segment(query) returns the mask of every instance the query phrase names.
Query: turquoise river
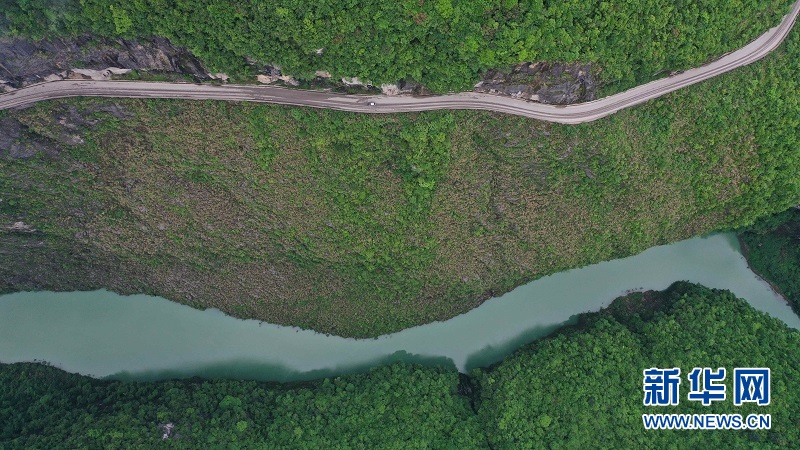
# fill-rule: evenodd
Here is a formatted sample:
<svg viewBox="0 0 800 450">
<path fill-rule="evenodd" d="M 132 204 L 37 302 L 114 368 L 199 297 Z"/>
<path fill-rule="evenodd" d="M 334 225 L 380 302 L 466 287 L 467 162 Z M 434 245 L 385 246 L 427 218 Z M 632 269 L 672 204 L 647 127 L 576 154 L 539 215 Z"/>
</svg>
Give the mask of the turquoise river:
<svg viewBox="0 0 800 450">
<path fill-rule="evenodd" d="M 791 327 L 800 328 L 800 320 L 770 286 L 748 269 L 734 234 L 718 234 L 653 248 L 633 257 L 597 264 L 544 277 L 484 303 L 481 307 L 449 320 L 416 327 L 375 339 L 355 340 L 251 320 L 238 320 L 215 310 L 201 311 L 152 296 L 120 296 L 106 291 L 57 293 L 47 292 L 26 292 L 0 296 L 0 362 L 46 361 L 65 370 L 99 377 L 144 380 L 197 376 L 282 381 L 296 381 L 360 371 L 382 363 L 398 360 L 453 366 L 462 371 L 496 362 L 518 347 L 575 320 L 576 315 L 605 307 L 615 298 L 631 290 L 663 289 L 679 279 L 730 290 L 758 309 L 783 320 Z"/>
</svg>

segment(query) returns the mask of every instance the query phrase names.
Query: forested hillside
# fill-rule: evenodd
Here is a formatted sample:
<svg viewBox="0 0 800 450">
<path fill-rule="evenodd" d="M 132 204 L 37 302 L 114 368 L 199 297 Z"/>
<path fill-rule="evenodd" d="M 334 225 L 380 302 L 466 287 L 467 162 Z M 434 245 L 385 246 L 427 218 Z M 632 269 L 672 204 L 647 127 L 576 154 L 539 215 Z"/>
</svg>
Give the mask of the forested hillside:
<svg viewBox="0 0 800 450">
<path fill-rule="evenodd" d="M 790 0 L 697 0 L 681 2 L 666 0 L 606 1 L 480 0 L 330 1 L 231 1 L 209 0 L 172 2 L 161 0 L 120 1 L 116 0 L 8 0 L 0 16 L 5 18 L 8 31 L 36 37 L 92 32 L 103 36 L 126 37 L 164 36 L 188 48 L 215 69 L 237 74 L 247 72 L 246 59 L 279 65 L 285 73 L 311 80 L 317 70 L 330 71 L 335 78 L 354 76 L 378 84 L 412 78 L 436 92 L 471 89 L 482 71 L 528 61 L 591 62 L 609 89 L 619 90 L 667 73 L 704 63 L 710 58 L 738 48 L 773 26 L 787 13 Z"/>
<path fill-rule="evenodd" d="M 451 317 L 526 282 L 554 272 L 635 253 L 652 246 L 720 229 L 742 227 L 800 202 L 800 30 L 795 29 L 776 52 L 760 62 L 587 125 L 562 126 L 484 112 L 450 111 L 389 115 L 368 115 L 266 105 L 161 100 L 79 99 L 44 102 L 23 110 L 0 112 L 0 291 L 108 289 L 155 294 L 199 308 L 216 307 L 229 314 L 364 338 Z M 37 364 L 0 364 L 0 448 L 414 448 L 796 448 L 800 438 L 800 334 L 727 292 L 679 282 L 666 291 L 631 294 L 549 337 L 525 346 L 499 364 L 464 375 L 447 369 L 395 364 L 360 374 L 292 385 L 199 379 L 144 383 L 97 380 Z M 439 92 L 469 89 L 483 70 L 531 60 L 592 61 L 610 90 L 627 87 L 735 48 L 777 23 L 788 7 L 788 0 L 674 1 L 669 0 L 480 2 L 454 0 L 385 2 L 94 0 L 0 0 L 0 32 L 40 37 L 89 32 L 107 37 L 165 36 L 205 60 L 213 69 L 243 74 L 255 69 L 246 59 L 281 65 L 284 71 L 309 80 L 318 69 L 381 83 L 412 78 Z M 771 405 L 734 407 L 730 400 L 708 406 L 687 402 L 657 410 L 642 405 L 643 368 L 680 367 L 684 375 L 694 367 L 769 367 L 772 371 Z M 792 211 L 769 223 L 758 223 L 742 235 L 752 265 L 797 304 L 800 219 Z M 654 412 L 772 414 L 771 431 L 644 431 L 641 415 Z"/>
<path fill-rule="evenodd" d="M 167 448 L 394 448 L 485 448 L 485 440 L 467 398 L 458 394 L 459 373 L 397 364 L 376 369 L 367 374 L 326 380 L 299 386 L 285 386 L 243 381 L 206 381 L 198 380 L 139 383 L 106 382 L 65 373 L 57 369 L 32 364 L 0 365 L 0 448 L 150 448 L 157 445 Z M 167 439 L 162 439 L 169 423 L 173 427 Z"/>
<path fill-rule="evenodd" d="M 0 446 L 7 449 L 68 447 L 139 448 L 191 448 L 225 446 L 229 448 L 509 448 L 795 448 L 800 436 L 796 422 L 800 409 L 800 333 L 754 309 L 729 293 L 681 283 L 662 293 L 634 294 L 616 301 L 608 310 L 583 317 L 581 324 L 521 349 L 492 369 L 477 369 L 468 377 L 441 369 L 395 364 L 362 374 L 291 386 L 241 381 L 211 381 L 193 380 L 140 383 L 95 380 L 43 366 L 28 364 L 0 365 Z M 730 399 L 705 407 L 685 399 L 688 381 L 681 385 L 681 405 L 667 408 L 643 407 L 643 370 L 650 367 L 677 367 L 687 373 L 694 367 L 770 367 L 772 372 L 771 405 L 734 407 Z M 641 414 L 654 412 L 772 414 L 771 431 L 644 431 Z M 725 383 L 731 391 L 730 376 Z"/>
<path fill-rule="evenodd" d="M 800 312 L 800 210 L 793 208 L 784 213 L 761 220 L 748 230 L 739 236 L 745 248 L 749 265 L 754 271 L 770 281 L 775 288 L 789 301 L 795 312 Z"/>
<path fill-rule="evenodd" d="M 586 317 L 583 326 L 540 341 L 508 357 L 495 369 L 478 374 L 482 400 L 478 415 L 491 447 L 499 449 L 534 448 L 794 448 L 800 439 L 796 421 L 800 408 L 800 332 L 789 328 L 782 322 L 757 311 L 728 292 L 685 283 L 677 283 L 664 293 L 637 293 L 618 300 L 606 311 Z M 647 413 L 708 414 L 772 414 L 772 430 L 748 431 L 645 431 L 641 415 Z M 772 374 L 770 406 L 743 405 L 734 407 L 732 399 L 732 370 L 737 367 L 769 367 Z M 662 368 L 681 367 L 680 405 L 668 407 L 643 406 L 643 370 L 651 367 Z M 727 368 L 727 399 L 705 407 L 698 401 L 687 401 L 685 394 L 690 388 L 685 376 L 695 367 Z"/>
<path fill-rule="evenodd" d="M 37 232 L 0 233 L 0 244 L 8 256 L 0 260 L 0 291 L 98 289 L 155 294 L 197 307 L 215 307 L 234 315 L 299 326 L 346 336 L 374 336 L 464 313 L 486 299 L 550 273 L 636 253 L 653 246 L 725 228 L 735 228 L 800 203 L 800 101 L 797 74 L 800 70 L 800 33 L 794 30 L 781 47 L 763 61 L 587 125 L 563 126 L 484 112 L 448 111 L 390 115 L 363 115 L 305 108 L 213 102 L 85 99 L 41 103 L 25 110 L 0 112 L 5 138 L 0 140 L 0 223 L 7 228 L 20 221 Z"/>
</svg>

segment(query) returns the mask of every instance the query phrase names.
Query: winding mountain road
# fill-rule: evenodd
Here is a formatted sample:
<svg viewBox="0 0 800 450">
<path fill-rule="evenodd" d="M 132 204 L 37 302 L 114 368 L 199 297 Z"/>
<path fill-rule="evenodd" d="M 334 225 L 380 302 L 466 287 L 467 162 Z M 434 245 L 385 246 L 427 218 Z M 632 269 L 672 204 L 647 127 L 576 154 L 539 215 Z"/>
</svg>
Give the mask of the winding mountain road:
<svg viewBox="0 0 800 450">
<path fill-rule="evenodd" d="M 800 10 L 800 0 L 798 0 L 779 25 L 771 29 L 749 44 L 706 65 L 636 87 L 614 95 L 590 102 L 565 106 L 548 105 L 511 98 L 477 93 L 462 93 L 422 97 L 346 95 L 320 91 L 289 89 L 271 86 L 231 85 L 215 85 L 129 81 L 100 81 L 66 80 L 38 84 L 0 95 L 0 109 L 23 107 L 41 101 L 69 97 L 89 96 L 104 97 L 155 98 L 202 100 L 243 101 L 323 108 L 363 113 L 389 113 L 452 109 L 486 110 L 522 116 L 556 123 L 573 124 L 593 121 L 630 107 L 754 62 L 764 57 L 780 45 L 791 30 Z"/>
</svg>

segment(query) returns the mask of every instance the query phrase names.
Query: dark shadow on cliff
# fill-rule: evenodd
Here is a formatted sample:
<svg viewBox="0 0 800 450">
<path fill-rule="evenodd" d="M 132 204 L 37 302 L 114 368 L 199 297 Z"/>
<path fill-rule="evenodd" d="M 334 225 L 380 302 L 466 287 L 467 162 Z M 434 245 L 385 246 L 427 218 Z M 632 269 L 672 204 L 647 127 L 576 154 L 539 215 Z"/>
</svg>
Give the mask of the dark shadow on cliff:
<svg viewBox="0 0 800 450">
<path fill-rule="evenodd" d="M 398 351 L 390 355 L 361 363 L 352 365 L 339 365 L 328 368 L 302 372 L 280 364 L 263 363 L 246 359 L 237 359 L 219 363 L 194 365 L 187 368 L 131 372 L 125 371 L 116 373 L 103 378 L 124 381 L 154 381 L 189 378 L 247 380 L 278 382 L 300 382 L 360 373 L 365 373 L 374 368 L 398 362 L 421 365 L 427 367 L 439 367 L 449 370 L 455 371 L 456 367 L 453 361 L 445 357 L 434 357 L 412 354 L 405 351 Z"/>
<path fill-rule="evenodd" d="M 499 345 L 489 345 L 470 355 L 465 362 L 465 369 L 468 372 L 476 368 L 487 368 L 501 361 L 515 351 L 526 345 L 530 344 L 570 325 L 577 325 L 580 315 L 571 315 L 568 320 L 557 324 L 542 326 L 537 326 L 526 330 L 516 336 Z"/>
</svg>

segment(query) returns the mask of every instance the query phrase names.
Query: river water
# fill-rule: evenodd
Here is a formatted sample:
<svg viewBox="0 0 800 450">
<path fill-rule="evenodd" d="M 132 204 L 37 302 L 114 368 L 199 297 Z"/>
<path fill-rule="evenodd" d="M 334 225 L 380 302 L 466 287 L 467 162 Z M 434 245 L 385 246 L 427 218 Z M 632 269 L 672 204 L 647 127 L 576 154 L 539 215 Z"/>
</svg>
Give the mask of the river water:
<svg viewBox="0 0 800 450">
<path fill-rule="evenodd" d="M 153 296 L 121 296 L 105 291 L 57 293 L 47 292 L 16 293 L 0 296 L 0 363 L 43 360 L 68 371 L 100 377 L 134 380 L 150 380 L 194 376 L 281 381 L 299 381 L 359 371 L 378 364 L 399 360 L 452 366 L 462 371 L 496 362 L 520 346 L 573 321 L 578 313 L 598 310 L 629 290 L 662 289 L 679 280 L 693 281 L 711 287 L 729 289 L 756 308 L 783 320 L 790 326 L 800 329 L 800 321 L 781 297 L 748 269 L 734 234 L 719 234 L 650 249 L 638 255 L 555 274 L 524 285 L 467 313 L 444 322 L 437 322 L 374 339 L 354 340 L 250 320 L 235 319 L 215 310 L 200 311 Z"/>
</svg>

